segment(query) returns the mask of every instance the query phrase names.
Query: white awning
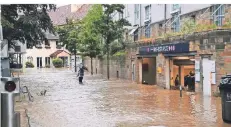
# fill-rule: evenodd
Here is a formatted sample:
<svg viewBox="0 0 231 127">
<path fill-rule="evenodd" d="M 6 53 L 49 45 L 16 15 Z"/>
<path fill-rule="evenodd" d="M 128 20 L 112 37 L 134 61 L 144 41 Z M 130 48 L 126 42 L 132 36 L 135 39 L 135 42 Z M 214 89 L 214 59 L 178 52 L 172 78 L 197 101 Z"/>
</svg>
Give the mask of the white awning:
<svg viewBox="0 0 231 127">
<path fill-rule="evenodd" d="M 133 28 L 129 33 L 129 35 L 131 35 L 139 28 L 137 27 Z"/>
</svg>

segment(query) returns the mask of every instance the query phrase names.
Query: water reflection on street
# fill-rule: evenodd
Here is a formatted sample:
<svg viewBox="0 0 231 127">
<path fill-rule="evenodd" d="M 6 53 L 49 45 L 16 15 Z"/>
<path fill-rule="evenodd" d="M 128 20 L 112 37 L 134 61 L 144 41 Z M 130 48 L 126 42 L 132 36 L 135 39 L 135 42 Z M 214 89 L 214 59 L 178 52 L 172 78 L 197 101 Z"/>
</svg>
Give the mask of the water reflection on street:
<svg viewBox="0 0 231 127">
<path fill-rule="evenodd" d="M 59 71 L 50 70 L 48 71 L 41 71 L 33 72 L 22 75 L 21 85 L 27 85 L 34 97 L 34 102 L 29 102 L 25 100 L 22 102 L 17 103 L 16 109 L 21 112 L 22 122 L 22 127 L 27 127 L 28 125 L 24 110 L 27 109 L 30 120 L 31 127 L 142 127 L 156 126 L 177 127 L 229 127 L 230 125 L 223 123 L 221 115 L 221 102 L 220 98 L 212 97 L 203 97 L 199 94 L 193 95 L 189 95 L 184 92 L 182 98 L 179 97 L 179 91 L 162 89 L 155 86 L 133 84 L 127 81 L 107 81 L 98 76 L 85 76 L 84 85 L 79 85 L 76 75 L 70 71 L 59 70 Z M 39 96 L 39 93 L 44 90 L 48 90 L 45 96 Z"/>
</svg>

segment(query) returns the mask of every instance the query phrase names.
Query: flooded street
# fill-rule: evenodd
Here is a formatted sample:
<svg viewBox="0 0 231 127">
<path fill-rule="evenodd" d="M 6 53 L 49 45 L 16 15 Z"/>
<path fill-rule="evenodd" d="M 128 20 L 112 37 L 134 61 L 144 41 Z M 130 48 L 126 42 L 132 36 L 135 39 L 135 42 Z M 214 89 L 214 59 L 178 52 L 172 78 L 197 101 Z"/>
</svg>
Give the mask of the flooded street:
<svg viewBox="0 0 231 127">
<path fill-rule="evenodd" d="M 84 77 L 84 85 L 79 85 L 76 75 L 72 72 L 67 70 L 52 70 L 46 71 L 40 70 L 40 71 L 28 73 L 24 75 L 21 75 L 21 86 L 28 86 L 29 89 L 34 98 L 34 102 L 29 102 L 27 96 L 23 101 L 16 104 L 16 110 L 21 111 L 21 120 L 22 127 L 27 127 L 30 125 L 32 127 L 148 127 L 155 126 L 178 127 L 229 127 L 230 125 L 223 123 L 221 115 L 221 102 L 220 98 L 212 97 L 202 97 L 198 94 L 194 95 L 188 95 L 185 91 L 182 98 L 179 97 L 179 91 L 173 90 L 167 90 L 156 87 L 158 86 L 140 85 L 124 81 L 107 81 L 99 76 L 94 76 L 92 77 L 88 75 Z M 46 95 L 41 97 L 40 92 L 46 90 L 47 90 Z M 26 108 L 29 120 L 29 125 L 26 115 L 25 110 Z"/>
</svg>

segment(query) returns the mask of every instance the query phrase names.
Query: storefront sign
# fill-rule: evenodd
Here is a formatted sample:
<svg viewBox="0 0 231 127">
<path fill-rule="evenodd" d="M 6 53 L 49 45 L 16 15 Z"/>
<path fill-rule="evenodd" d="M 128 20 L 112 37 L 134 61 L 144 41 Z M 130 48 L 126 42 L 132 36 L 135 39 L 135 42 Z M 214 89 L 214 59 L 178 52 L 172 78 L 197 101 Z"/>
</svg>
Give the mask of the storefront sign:
<svg viewBox="0 0 231 127">
<path fill-rule="evenodd" d="M 140 47 L 139 50 L 139 54 L 144 55 L 159 53 L 178 53 L 189 52 L 189 43 L 177 43 L 175 44 L 169 44 L 156 46 Z"/>
</svg>

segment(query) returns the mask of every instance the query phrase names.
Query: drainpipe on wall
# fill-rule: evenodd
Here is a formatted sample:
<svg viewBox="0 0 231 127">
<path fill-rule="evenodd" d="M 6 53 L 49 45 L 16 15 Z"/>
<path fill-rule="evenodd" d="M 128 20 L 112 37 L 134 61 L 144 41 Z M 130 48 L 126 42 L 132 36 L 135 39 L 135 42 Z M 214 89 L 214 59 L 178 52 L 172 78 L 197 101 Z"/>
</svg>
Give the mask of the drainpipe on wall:
<svg viewBox="0 0 231 127">
<path fill-rule="evenodd" d="M 141 3 L 140 5 L 140 27 L 141 25 Z"/>
<path fill-rule="evenodd" d="M 167 8 L 167 4 L 164 4 L 164 21 L 165 27 L 164 25 L 165 29 L 164 33 L 166 34 L 166 18 Z"/>
</svg>

